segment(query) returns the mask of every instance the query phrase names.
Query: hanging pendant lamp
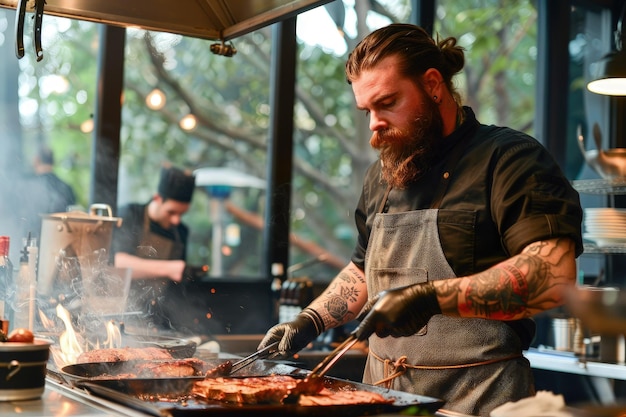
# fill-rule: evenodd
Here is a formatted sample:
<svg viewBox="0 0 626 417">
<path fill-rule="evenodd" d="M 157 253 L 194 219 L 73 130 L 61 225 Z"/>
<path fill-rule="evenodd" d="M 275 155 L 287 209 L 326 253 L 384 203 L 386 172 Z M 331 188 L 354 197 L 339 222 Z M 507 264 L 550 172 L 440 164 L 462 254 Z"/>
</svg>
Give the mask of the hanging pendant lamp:
<svg viewBox="0 0 626 417">
<path fill-rule="evenodd" d="M 622 26 L 626 12 L 626 4 L 625 4 L 621 15 L 617 25 L 617 29 L 614 33 L 614 37 L 616 50 L 606 55 L 599 61 L 593 64 L 594 73 L 596 74 L 594 80 L 588 83 L 587 87 L 589 91 L 599 94 L 615 96 L 626 96 L 626 51 L 622 50 L 625 36 L 622 30 Z"/>
</svg>

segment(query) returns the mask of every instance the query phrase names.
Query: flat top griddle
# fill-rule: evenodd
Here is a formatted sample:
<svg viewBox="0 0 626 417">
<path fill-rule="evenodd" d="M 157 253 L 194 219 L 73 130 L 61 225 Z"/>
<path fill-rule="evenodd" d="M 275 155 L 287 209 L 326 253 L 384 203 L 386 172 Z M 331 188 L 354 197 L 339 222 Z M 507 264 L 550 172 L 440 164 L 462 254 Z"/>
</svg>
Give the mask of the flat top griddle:
<svg viewBox="0 0 626 417">
<path fill-rule="evenodd" d="M 204 364 L 193 377 L 166 378 L 149 378 L 141 377 L 131 378 L 119 376 L 125 374 L 132 373 L 135 368 L 143 363 L 165 363 L 176 362 L 176 360 L 159 360 L 155 361 L 145 360 L 137 360 L 110 362 L 98 362 L 67 365 L 61 368 L 59 376 L 71 384 L 81 381 L 87 381 L 102 380 L 109 381 L 113 384 L 117 381 L 131 381 L 141 386 L 143 390 L 151 390 L 155 392 L 166 392 L 168 384 L 178 380 L 190 382 L 203 379 L 206 372 L 224 363 L 227 359 L 209 359 L 200 361 Z M 278 374 L 299 375 L 307 372 L 280 362 L 259 360 L 235 374 L 240 377 Z"/>
<path fill-rule="evenodd" d="M 388 390 L 364 384 L 340 380 L 330 377 L 325 377 L 326 387 L 332 390 L 349 390 L 354 389 L 379 393 L 387 399 L 393 399 L 393 403 L 383 404 L 360 404 L 303 406 L 294 404 L 258 404 L 252 405 L 236 404 L 198 399 L 189 394 L 193 381 L 185 383 L 178 378 L 175 382 L 161 380 L 158 384 L 168 384 L 167 392 L 154 392 L 155 385 L 150 381 L 126 380 L 98 380 L 77 382 L 75 386 L 85 389 L 95 395 L 127 406 L 136 410 L 160 417 L 179 416 L 221 415 L 254 416 L 275 416 L 279 415 L 302 416 L 339 415 L 343 417 L 351 417 L 389 413 L 408 412 L 408 415 L 432 415 L 443 405 L 443 401 L 432 398 L 398 391 Z"/>
<path fill-rule="evenodd" d="M 397 391 L 331 377 L 324 377 L 326 388 L 335 391 L 357 390 L 375 392 L 392 401 L 388 404 L 377 404 L 306 406 L 291 404 L 260 404 L 252 405 L 227 403 L 196 398 L 190 394 L 194 382 L 200 378 L 196 377 L 170 378 L 117 378 L 101 379 L 75 375 L 73 385 L 94 395 L 119 403 L 148 414 L 161 417 L 213 415 L 268 416 L 286 415 L 301 416 L 317 416 L 329 413 L 348 417 L 388 413 L 407 412 L 411 415 L 431 415 L 443 405 L 443 401 L 434 398 Z M 233 379 L 249 376 L 261 377 L 275 374 L 288 375 L 298 378 L 304 378 L 308 372 L 292 366 L 265 360 L 259 360 Z"/>
</svg>

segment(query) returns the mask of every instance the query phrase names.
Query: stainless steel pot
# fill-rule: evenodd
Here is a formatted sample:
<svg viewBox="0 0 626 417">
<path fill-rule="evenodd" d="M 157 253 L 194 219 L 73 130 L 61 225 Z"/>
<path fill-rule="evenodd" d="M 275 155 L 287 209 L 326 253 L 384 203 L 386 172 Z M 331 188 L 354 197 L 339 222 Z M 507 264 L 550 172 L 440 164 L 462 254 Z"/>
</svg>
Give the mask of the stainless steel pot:
<svg viewBox="0 0 626 417">
<path fill-rule="evenodd" d="M 579 147 L 586 161 L 602 178 L 606 179 L 621 178 L 626 177 L 626 148 L 614 148 L 606 150 L 602 150 L 602 137 L 600 129 L 597 123 L 593 127 L 593 136 L 595 143 L 597 149 L 586 150 L 585 139 L 582 134 L 582 130 L 580 126 L 578 128 L 578 141 Z"/>
<path fill-rule="evenodd" d="M 122 226 L 122 218 L 112 217 L 111 206 L 104 204 L 92 204 L 89 213 L 78 211 L 65 212 L 50 214 L 42 214 L 42 225 L 38 267 L 38 291 L 40 295 L 50 295 L 58 284 L 69 284 L 65 282 L 60 282 L 74 279 L 90 272 L 88 268 L 92 262 L 102 262 L 104 257 L 108 258 L 112 238 L 113 228 Z M 62 271 L 64 276 L 60 278 Z"/>
<path fill-rule="evenodd" d="M 593 332 L 603 335 L 626 335 L 626 292 L 614 287 L 575 286 L 577 287 L 568 287 L 565 292 L 566 300 L 566 306 L 574 316 L 580 319 L 584 327 Z"/>
</svg>

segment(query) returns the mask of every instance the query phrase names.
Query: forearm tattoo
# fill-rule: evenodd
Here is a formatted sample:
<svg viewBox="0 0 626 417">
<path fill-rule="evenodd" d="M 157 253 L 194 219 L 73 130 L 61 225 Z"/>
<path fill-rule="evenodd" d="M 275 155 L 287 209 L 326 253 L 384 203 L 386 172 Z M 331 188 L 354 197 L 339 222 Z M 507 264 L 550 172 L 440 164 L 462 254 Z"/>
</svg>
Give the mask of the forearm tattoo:
<svg viewBox="0 0 626 417">
<path fill-rule="evenodd" d="M 515 264 L 502 264 L 495 268 L 478 276 L 473 280 L 469 282 L 465 290 L 465 306 L 459 306 L 471 311 L 473 315 L 504 319 L 522 314 L 528 305 L 529 292 L 526 277 Z"/>
<path fill-rule="evenodd" d="M 574 245 L 568 238 L 549 242 L 538 242 L 527 247 L 522 253 L 487 270 L 469 277 L 449 280 L 438 287 L 438 293 L 451 308 L 455 303 L 459 316 L 480 317 L 504 320 L 523 318 L 562 304 L 562 289 L 564 285 L 571 285 L 575 280 Z"/>
<path fill-rule="evenodd" d="M 318 312 L 321 316 L 324 322 L 326 328 L 334 327 L 340 324 L 351 320 L 355 318 L 358 312 L 351 310 L 351 306 L 357 303 L 358 299 L 361 294 L 358 284 L 366 283 L 364 278 L 359 274 L 347 268 L 339 273 L 337 277 L 329 287 L 325 294 L 321 298 L 323 308 Z"/>
</svg>

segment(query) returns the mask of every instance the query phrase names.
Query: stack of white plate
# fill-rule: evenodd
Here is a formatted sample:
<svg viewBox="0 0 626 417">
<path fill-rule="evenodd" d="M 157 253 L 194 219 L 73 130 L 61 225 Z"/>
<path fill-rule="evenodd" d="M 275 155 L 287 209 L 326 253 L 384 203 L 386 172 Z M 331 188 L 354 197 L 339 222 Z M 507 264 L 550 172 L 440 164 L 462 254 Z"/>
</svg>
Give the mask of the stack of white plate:
<svg viewBox="0 0 626 417">
<path fill-rule="evenodd" d="M 584 211 L 584 217 L 583 221 L 584 229 L 583 237 L 595 243 L 598 247 L 619 246 L 626 245 L 626 209 L 606 208 L 586 208 Z"/>
</svg>

